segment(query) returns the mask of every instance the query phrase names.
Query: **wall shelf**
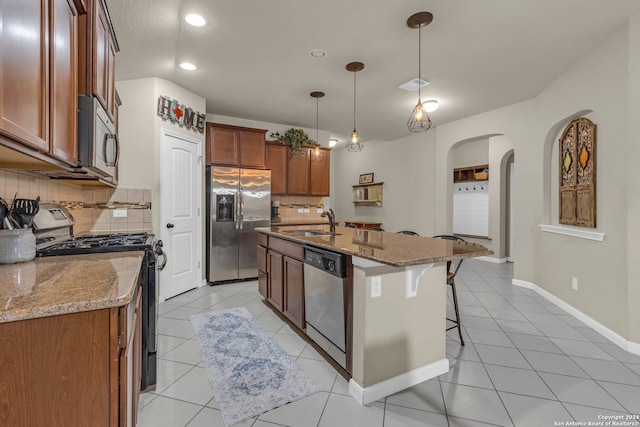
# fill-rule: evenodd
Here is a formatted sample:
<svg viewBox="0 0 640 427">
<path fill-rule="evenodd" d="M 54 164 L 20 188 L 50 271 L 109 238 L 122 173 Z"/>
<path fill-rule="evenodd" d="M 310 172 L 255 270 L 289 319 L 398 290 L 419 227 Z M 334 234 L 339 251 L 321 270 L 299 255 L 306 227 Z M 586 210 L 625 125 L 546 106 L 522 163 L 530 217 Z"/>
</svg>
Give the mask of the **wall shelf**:
<svg viewBox="0 0 640 427">
<path fill-rule="evenodd" d="M 485 164 L 483 165 L 479 165 L 461 168 L 457 168 L 453 170 L 453 183 L 462 182 L 485 181 L 489 179 L 489 172 L 488 174 L 489 164 Z"/>
<path fill-rule="evenodd" d="M 353 191 L 353 202 L 358 206 L 382 206 L 382 188 L 383 182 L 375 182 L 377 183 L 372 183 L 352 185 Z"/>
</svg>

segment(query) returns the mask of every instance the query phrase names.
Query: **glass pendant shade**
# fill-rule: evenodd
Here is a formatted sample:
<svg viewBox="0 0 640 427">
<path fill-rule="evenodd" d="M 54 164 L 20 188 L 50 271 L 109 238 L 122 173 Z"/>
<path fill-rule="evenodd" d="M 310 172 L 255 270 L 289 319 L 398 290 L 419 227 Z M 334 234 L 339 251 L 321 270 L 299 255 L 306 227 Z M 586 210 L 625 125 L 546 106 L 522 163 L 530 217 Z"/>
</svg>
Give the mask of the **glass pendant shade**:
<svg viewBox="0 0 640 427">
<path fill-rule="evenodd" d="M 354 102 L 354 110 L 353 114 L 354 128 L 349 139 L 346 144 L 346 149 L 351 152 L 360 152 L 363 148 L 363 143 L 360 142 L 360 138 L 356 129 L 356 73 L 364 68 L 364 64 L 359 62 L 354 62 L 347 64 L 346 69 L 349 71 L 354 73 L 354 90 L 353 94 Z"/>
<path fill-rule="evenodd" d="M 351 134 L 350 140 L 348 141 L 346 145 L 346 149 L 351 152 L 358 152 L 362 150 L 363 149 L 363 145 L 359 140 L 359 136 L 357 131 L 354 127 L 354 129 Z"/>
<path fill-rule="evenodd" d="M 408 122 L 407 123 L 408 129 L 412 132 L 423 132 L 429 130 L 432 125 L 432 123 L 428 113 L 421 101 L 421 96 L 420 87 L 418 87 L 418 101 L 412 112 Z M 417 28 L 419 41 L 418 46 L 418 80 L 421 80 L 421 28 L 431 23 L 433 16 L 430 12 L 418 12 L 407 19 L 407 26 L 414 29 Z"/>
<path fill-rule="evenodd" d="M 432 125 L 432 122 L 427 111 L 420 100 L 417 104 L 412 112 L 409 120 L 407 124 L 410 131 L 415 132 L 421 132 L 429 130 Z"/>
</svg>

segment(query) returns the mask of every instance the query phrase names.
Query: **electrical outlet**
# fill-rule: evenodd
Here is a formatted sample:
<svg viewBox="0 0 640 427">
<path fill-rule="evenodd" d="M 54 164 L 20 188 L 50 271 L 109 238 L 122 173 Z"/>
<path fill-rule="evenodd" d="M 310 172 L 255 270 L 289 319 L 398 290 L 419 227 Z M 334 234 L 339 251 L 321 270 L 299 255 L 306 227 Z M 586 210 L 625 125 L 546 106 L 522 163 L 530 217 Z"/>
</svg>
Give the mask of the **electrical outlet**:
<svg viewBox="0 0 640 427">
<path fill-rule="evenodd" d="M 316 212 L 320 214 L 324 211 L 322 208 L 317 208 Z"/>
<path fill-rule="evenodd" d="M 372 298 L 381 297 L 381 276 L 372 276 L 371 279 L 371 296 Z"/>
<path fill-rule="evenodd" d="M 576 291 L 578 290 L 578 279 L 575 277 L 573 277 L 572 280 L 572 289 Z"/>
<path fill-rule="evenodd" d="M 303 213 L 307 213 L 311 212 L 309 210 L 309 208 L 303 208 Z"/>
<path fill-rule="evenodd" d="M 125 209 L 114 209 L 112 215 L 115 218 L 126 218 L 127 216 L 127 210 Z"/>
<path fill-rule="evenodd" d="M 303 213 L 304 211 L 304 209 L 302 208 L 298 208 L 298 213 Z"/>
</svg>

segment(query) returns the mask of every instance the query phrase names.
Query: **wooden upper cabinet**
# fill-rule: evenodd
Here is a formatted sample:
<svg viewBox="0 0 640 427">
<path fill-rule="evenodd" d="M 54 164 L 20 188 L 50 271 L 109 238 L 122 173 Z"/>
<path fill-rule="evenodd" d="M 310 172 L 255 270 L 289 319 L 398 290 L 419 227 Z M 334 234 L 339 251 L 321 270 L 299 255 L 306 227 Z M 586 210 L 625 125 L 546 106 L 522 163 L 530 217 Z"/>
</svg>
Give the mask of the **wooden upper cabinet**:
<svg viewBox="0 0 640 427">
<path fill-rule="evenodd" d="M 310 195 L 317 196 L 330 196 L 330 150 L 321 148 L 317 149 L 311 149 L 310 160 Z"/>
<path fill-rule="evenodd" d="M 106 7 L 102 0 L 95 0 L 94 17 L 93 46 L 94 51 L 92 67 L 92 81 L 93 93 L 99 100 L 112 119 L 114 119 L 115 111 L 115 54 L 117 49 L 114 36 Z"/>
<path fill-rule="evenodd" d="M 238 151 L 239 147 L 238 138 L 239 136 L 237 130 L 232 128 L 213 126 L 207 123 L 207 144 L 208 148 L 207 152 L 208 156 L 207 161 L 208 164 L 238 165 Z"/>
<path fill-rule="evenodd" d="M 115 83 L 115 56 L 119 48 L 106 5 L 104 0 L 86 0 L 87 13 L 79 16 L 79 31 L 80 35 L 78 46 L 79 57 L 78 78 L 78 93 L 96 97 L 108 113 L 111 119 L 115 121 L 116 108 Z"/>
<path fill-rule="evenodd" d="M 74 166 L 78 160 L 77 143 L 77 33 L 77 13 L 72 0 L 54 0 L 51 9 L 51 39 L 57 41 L 51 44 L 51 77 L 50 81 L 51 129 L 51 155 Z"/>
<path fill-rule="evenodd" d="M 265 167 L 271 170 L 271 195 L 287 195 L 287 182 L 286 173 L 288 153 L 287 146 L 277 143 L 275 144 L 269 142 L 266 146 L 266 156 Z"/>
<path fill-rule="evenodd" d="M 0 0 L 1 19 L 0 30 L 0 106 L 0 129 L 3 134 L 10 136 L 31 147 L 47 152 L 49 147 L 48 136 L 48 77 L 49 73 L 47 57 L 48 53 L 48 36 L 47 7 L 48 1 L 44 0 Z M 31 30 L 27 38 L 22 31 L 12 31 L 12 28 L 27 28 Z"/>
<path fill-rule="evenodd" d="M 1 19 L 0 30 L 0 122 L 0 133 L 24 145 L 50 155 L 71 165 L 77 164 L 76 134 L 77 94 L 77 11 L 72 0 L 0 0 Z M 23 32 L 10 30 L 14 28 L 30 28 L 29 37 L 25 37 Z"/>
<path fill-rule="evenodd" d="M 265 135 L 266 131 L 259 130 L 239 129 L 240 157 L 239 165 L 248 167 L 265 168 Z"/>
<path fill-rule="evenodd" d="M 233 166 L 257 168 L 265 168 L 265 130 L 239 127 L 212 123 L 207 122 L 207 127 L 206 140 L 207 148 L 206 152 L 207 156 L 206 161 L 207 164 L 225 165 Z"/>
<path fill-rule="evenodd" d="M 268 142 L 266 146 L 266 168 L 271 170 L 271 195 L 295 195 L 330 196 L 330 150 L 325 148 L 318 148 L 317 153 L 315 148 L 303 147 L 301 153 L 292 157 L 290 147 L 276 142 Z"/>
<path fill-rule="evenodd" d="M 310 157 L 310 149 L 303 149 L 302 151 L 293 156 L 289 155 L 287 166 L 287 194 L 292 195 L 309 195 L 309 189 Z"/>
</svg>

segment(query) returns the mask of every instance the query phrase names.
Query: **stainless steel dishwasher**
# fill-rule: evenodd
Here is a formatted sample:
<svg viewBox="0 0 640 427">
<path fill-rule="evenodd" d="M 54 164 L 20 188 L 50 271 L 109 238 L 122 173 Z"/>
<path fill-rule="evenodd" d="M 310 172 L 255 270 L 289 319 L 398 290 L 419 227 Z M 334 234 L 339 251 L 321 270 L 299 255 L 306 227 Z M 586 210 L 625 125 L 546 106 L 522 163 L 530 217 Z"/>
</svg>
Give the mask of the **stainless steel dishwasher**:
<svg viewBox="0 0 640 427">
<path fill-rule="evenodd" d="M 347 259 L 346 255 L 311 246 L 304 245 L 304 259 L 305 307 L 306 329 L 307 335 L 332 357 L 339 364 L 346 369 L 346 269 Z"/>
</svg>

